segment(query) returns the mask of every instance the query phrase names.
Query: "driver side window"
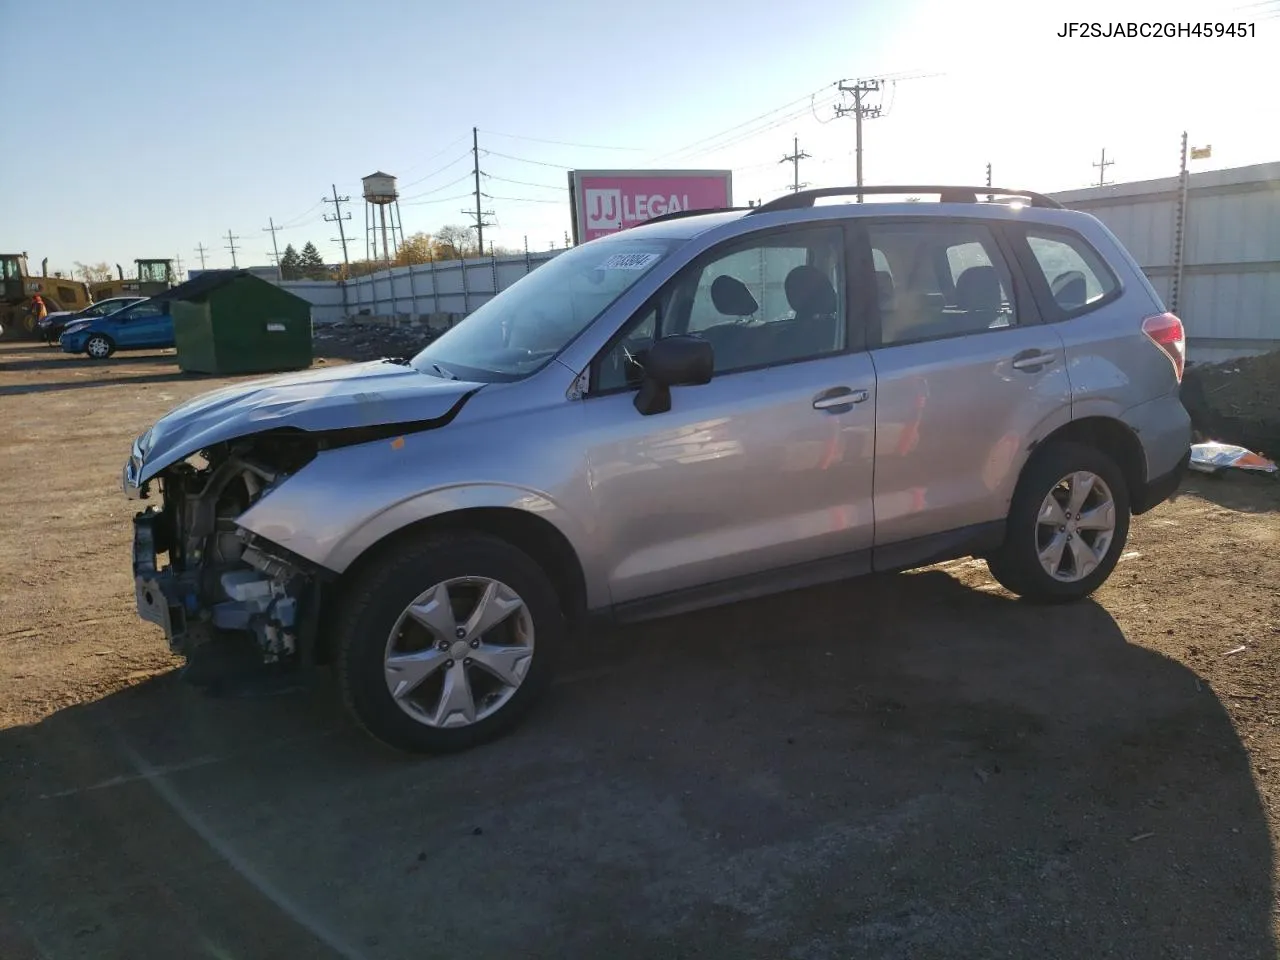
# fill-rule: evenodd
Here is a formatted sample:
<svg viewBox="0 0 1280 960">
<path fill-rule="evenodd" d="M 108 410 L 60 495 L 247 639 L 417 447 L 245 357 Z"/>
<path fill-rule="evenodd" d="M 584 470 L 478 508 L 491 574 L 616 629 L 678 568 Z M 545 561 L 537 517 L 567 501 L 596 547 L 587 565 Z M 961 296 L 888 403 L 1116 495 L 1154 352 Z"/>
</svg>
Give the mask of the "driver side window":
<svg viewBox="0 0 1280 960">
<path fill-rule="evenodd" d="M 643 374 L 644 352 L 656 337 L 686 333 L 701 336 L 713 345 L 716 375 L 838 353 L 846 348 L 843 234 L 841 228 L 826 226 L 756 235 L 698 259 L 678 273 L 634 319 L 620 339 L 598 360 L 591 391 L 602 392 L 637 386 Z"/>
</svg>

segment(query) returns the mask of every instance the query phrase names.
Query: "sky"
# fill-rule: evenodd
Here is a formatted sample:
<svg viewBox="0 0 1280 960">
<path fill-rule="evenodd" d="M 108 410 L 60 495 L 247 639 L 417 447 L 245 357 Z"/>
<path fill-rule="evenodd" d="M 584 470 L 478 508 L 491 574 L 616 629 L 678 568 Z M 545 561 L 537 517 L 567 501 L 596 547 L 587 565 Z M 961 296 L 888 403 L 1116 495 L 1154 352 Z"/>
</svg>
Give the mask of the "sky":
<svg viewBox="0 0 1280 960">
<path fill-rule="evenodd" d="M 880 117 L 864 124 L 864 179 L 867 184 L 925 182 L 981 183 L 991 162 L 997 186 L 1052 191 L 1096 183 L 1101 150 L 1107 150 L 1106 179 L 1119 182 L 1177 174 L 1181 131 L 1213 153 L 1192 171 L 1280 160 L 1280 126 L 1272 99 L 1280 69 L 1280 0 L 1081 0 L 1069 6 L 989 0 L 733 0 L 646 0 L 623 5 L 597 0 L 489 0 L 484 3 L 300 0 L 196 2 L 188 0 L 0 0 L 0 37 L 32 39 L 6 49 L 0 68 L 9 106 L 0 159 L 0 247 L 69 273 L 77 262 L 132 265 L 134 258 L 177 257 L 186 269 L 200 266 L 197 244 L 204 244 L 208 268 L 230 266 L 229 231 L 241 266 L 271 263 L 270 221 L 280 226 L 278 247 L 312 241 L 331 264 L 343 257 L 325 195 L 347 196 L 352 260 L 366 252 L 359 178 L 378 169 L 398 176 L 405 233 L 467 223 L 473 198 L 471 130 L 478 127 L 484 208 L 495 213 L 485 238 L 515 249 L 562 246 L 570 223 L 566 170 L 613 168 L 733 169 L 735 203 L 776 198 L 790 184 L 793 136 L 810 158 L 801 162 L 800 179 L 813 187 L 854 183 L 854 122 L 834 117 L 839 79 L 886 77 Z M 1067 15 L 1079 21 L 1240 21 L 1257 24 L 1253 38 L 1059 38 Z"/>
</svg>

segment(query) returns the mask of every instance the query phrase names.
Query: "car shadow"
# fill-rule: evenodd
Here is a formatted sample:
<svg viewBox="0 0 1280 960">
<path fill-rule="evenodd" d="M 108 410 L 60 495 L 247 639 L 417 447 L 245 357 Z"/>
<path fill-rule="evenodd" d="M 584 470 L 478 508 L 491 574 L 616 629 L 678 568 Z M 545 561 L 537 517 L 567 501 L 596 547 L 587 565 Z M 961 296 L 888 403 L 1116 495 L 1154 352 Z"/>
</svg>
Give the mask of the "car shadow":
<svg viewBox="0 0 1280 960">
<path fill-rule="evenodd" d="M 326 680 L 278 696 L 201 697 L 170 674 L 0 735 L 1 862 L 0 943 L 59 955 L 406 956 L 428 935 L 473 956 L 1071 957 L 1273 957 L 1271 838 L 1246 753 L 1219 698 L 1185 666 L 1127 641 L 1114 619 L 1094 601 L 1044 609 L 966 586 L 933 570 L 826 586 L 614 631 L 570 649 L 545 703 L 508 737 L 459 755 L 424 759 L 392 754 L 351 729 Z"/>
<path fill-rule="evenodd" d="M 209 375 L 174 370 L 168 373 L 145 374 L 137 376 L 119 376 L 94 379 L 0 386 L 0 396 L 45 393 L 108 386 L 122 386 L 181 381 L 195 381 L 203 379 L 216 379 Z"/>
<path fill-rule="evenodd" d="M 12 360 L 7 358 L 0 352 L 0 374 L 7 372 L 73 369 L 83 370 L 88 368 L 97 369 L 114 364 L 176 364 L 176 353 L 171 351 L 160 353 L 145 352 L 141 353 L 125 352 L 117 354 L 114 358 L 104 361 L 94 361 L 82 355 L 69 355 L 41 345 L 33 345 L 32 349 L 48 349 L 50 356 L 32 358 L 21 354 Z"/>
</svg>

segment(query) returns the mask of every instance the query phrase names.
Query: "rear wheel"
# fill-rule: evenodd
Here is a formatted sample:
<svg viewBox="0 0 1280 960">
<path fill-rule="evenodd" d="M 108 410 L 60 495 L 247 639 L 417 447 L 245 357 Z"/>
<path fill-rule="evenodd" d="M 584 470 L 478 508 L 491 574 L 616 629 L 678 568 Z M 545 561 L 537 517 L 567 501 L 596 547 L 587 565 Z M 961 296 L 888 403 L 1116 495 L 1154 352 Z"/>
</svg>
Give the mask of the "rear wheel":
<svg viewBox="0 0 1280 960">
<path fill-rule="evenodd" d="M 1040 451 L 1024 470 L 1009 512 L 1005 545 L 987 561 L 993 577 L 1009 590 L 1033 602 L 1067 602 L 1088 596 L 1106 580 L 1115 566 L 1126 542 L 1130 519 L 1130 499 L 1123 473 L 1110 457 L 1096 448 L 1075 442 L 1053 443 Z"/>
<path fill-rule="evenodd" d="M 93 359 L 107 359 L 115 352 L 115 346 L 109 337 L 102 334 L 92 334 L 85 344 L 85 353 Z"/>
<path fill-rule="evenodd" d="M 435 753 L 465 749 L 495 737 L 515 724 L 546 688 L 566 632 L 558 597 L 550 581 L 532 559 L 506 542 L 484 535 L 443 535 L 391 552 L 362 576 L 349 591 L 339 622 L 336 667 L 345 703 L 355 720 L 377 739 L 404 751 Z"/>
</svg>

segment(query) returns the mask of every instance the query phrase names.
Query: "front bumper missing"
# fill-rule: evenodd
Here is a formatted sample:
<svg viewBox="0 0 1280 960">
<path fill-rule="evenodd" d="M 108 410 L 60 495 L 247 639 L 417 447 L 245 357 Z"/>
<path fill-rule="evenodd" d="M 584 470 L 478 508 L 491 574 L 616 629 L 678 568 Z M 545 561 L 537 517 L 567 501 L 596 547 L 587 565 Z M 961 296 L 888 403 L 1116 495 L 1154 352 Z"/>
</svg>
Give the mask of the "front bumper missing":
<svg viewBox="0 0 1280 960">
<path fill-rule="evenodd" d="M 138 614 L 144 620 L 160 626 L 164 631 L 170 649 L 175 652 L 183 652 L 187 649 L 189 633 L 185 608 L 171 572 L 157 570 L 156 527 L 162 517 L 152 507 L 134 516 L 133 570 L 135 578 L 135 592 Z"/>
</svg>

